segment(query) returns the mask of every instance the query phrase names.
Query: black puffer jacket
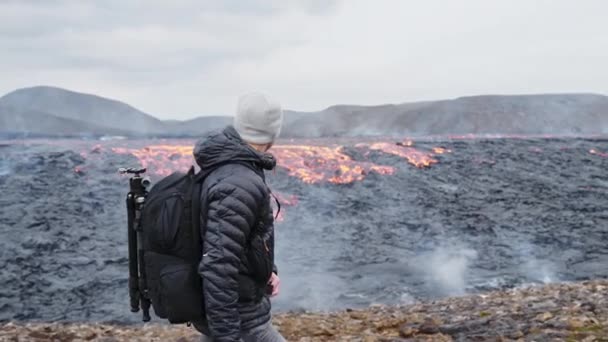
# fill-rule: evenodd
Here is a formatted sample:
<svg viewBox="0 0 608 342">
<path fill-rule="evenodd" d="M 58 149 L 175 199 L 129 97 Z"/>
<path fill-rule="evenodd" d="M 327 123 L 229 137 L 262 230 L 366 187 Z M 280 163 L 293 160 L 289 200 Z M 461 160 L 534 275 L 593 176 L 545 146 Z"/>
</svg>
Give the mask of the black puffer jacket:
<svg viewBox="0 0 608 342">
<path fill-rule="evenodd" d="M 239 341 L 241 329 L 246 330 L 254 328 L 269 321 L 271 305 L 266 293 L 266 286 L 274 266 L 274 239 L 273 216 L 270 204 L 270 192 L 265 182 L 264 171 L 273 169 L 276 163 L 271 154 L 260 153 L 243 142 L 234 127 L 230 126 L 220 132 L 212 133 L 197 143 L 194 150 L 195 158 L 202 172 L 211 171 L 203 183 L 201 203 L 207 203 L 207 222 L 204 234 L 203 253 L 199 271 L 203 279 L 203 288 L 206 311 L 206 322 L 195 324 L 197 328 L 212 336 L 215 341 Z M 204 206 L 201 219 L 205 219 Z"/>
</svg>

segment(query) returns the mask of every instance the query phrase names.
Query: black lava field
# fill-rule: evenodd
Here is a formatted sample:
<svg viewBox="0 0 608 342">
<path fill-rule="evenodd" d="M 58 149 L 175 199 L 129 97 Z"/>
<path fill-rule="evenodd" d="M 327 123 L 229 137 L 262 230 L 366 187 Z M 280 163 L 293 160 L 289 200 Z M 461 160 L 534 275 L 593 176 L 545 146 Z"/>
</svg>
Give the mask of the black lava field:
<svg viewBox="0 0 608 342">
<path fill-rule="evenodd" d="M 274 310 L 329 310 L 380 304 L 404 304 L 432 298 L 538 284 L 608 277 L 608 138 L 519 138 L 467 138 L 414 140 L 413 147 L 427 154 L 440 146 L 442 153 L 432 154 L 435 162 L 426 167 L 417 167 L 402 156 L 359 145 L 360 141 L 343 142 L 342 152 L 353 164 L 387 166 L 392 172 L 380 172 L 373 168 L 360 172 L 360 177 L 354 181 L 333 182 L 326 178 L 308 183 L 284 166 L 267 174 L 270 187 L 283 198 L 282 219 L 276 223 L 277 263 L 282 281 L 281 295 L 274 300 Z M 0 321 L 94 321 L 124 323 L 140 323 L 140 315 L 129 312 L 127 242 L 125 198 L 129 179 L 116 173 L 119 166 L 140 166 L 141 154 L 117 151 L 115 147 L 146 151 L 145 146 L 162 144 L 154 141 L 25 140 L 0 142 Z M 324 167 L 324 155 L 303 157 L 302 167 Z M 157 163 L 147 165 L 153 181 L 158 180 Z M 313 142 L 321 146 L 337 143 L 328 139 Z M 181 155 L 173 154 L 165 160 L 176 161 Z M 170 145 L 194 143 L 163 141 Z M 329 170 L 330 174 L 341 176 L 339 170 Z M 293 140 L 285 144 L 310 144 Z M 386 139 L 382 142 L 391 145 L 397 141 Z"/>
</svg>

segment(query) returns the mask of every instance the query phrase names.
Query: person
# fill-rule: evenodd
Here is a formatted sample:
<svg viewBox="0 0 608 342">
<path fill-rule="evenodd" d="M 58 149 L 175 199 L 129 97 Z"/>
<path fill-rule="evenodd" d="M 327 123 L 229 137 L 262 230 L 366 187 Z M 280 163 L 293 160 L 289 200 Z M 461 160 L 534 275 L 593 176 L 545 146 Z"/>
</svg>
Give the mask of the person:
<svg viewBox="0 0 608 342">
<path fill-rule="evenodd" d="M 202 341 L 226 342 L 231 341 L 254 341 L 265 342 L 286 341 L 272 325 L 270 296 L 278 295 L 280 282 L 274 262 L 274 219 L 271 204 L 272 193 L 266 184 L 264 171 L 274 169 L 277 160 L 268 152 L 279 135 L 283 118 L 283 112 L 279 104 L 260 93 L 250 93 L 240 97 L 233 124 L 218 132 L 211 133 L 197 143 L 194 149 L 195 160 L 203 172 L 209 172 L 202 185 L 201 214 L 202 230 L 203 242 L 202 257 L 199 267 L 202 283 L 206 317 L 197 322 L 192 322 L 195 328 L 203 334 Z"/>
</svg>

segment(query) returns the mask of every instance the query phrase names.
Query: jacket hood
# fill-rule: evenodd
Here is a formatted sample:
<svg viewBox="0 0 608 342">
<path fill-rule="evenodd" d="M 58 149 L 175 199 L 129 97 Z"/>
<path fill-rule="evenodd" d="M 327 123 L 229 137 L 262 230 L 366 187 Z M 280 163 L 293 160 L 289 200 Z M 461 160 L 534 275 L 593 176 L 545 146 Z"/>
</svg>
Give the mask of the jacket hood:
<svg viewBox="0 0 608 342">
<path fill-rule="evenodd" d="M 201 170 L 208 171 L 228 162 L 234 162 L 249 163 L 258 168 L 265 170 L 272 170 L 276 165 L 276 160 L 272 154 L 259 152 L 244 141 L 233 126 L 229 126 L 222 130 L 210 133 L 196 143 L 193 153 L 195 159 Z"/>
</svg>

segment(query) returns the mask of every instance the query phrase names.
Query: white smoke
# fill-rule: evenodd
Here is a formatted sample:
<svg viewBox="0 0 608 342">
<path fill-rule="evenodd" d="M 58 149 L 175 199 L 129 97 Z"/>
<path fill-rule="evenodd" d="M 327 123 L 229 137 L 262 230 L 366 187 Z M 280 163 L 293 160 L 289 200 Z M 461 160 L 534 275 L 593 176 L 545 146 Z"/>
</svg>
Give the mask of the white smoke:
<svg viewBox="0 0 608 342">
<path fill-rule="evenodd" d="M 409 305 L 414 304 L 418 302 L 416 298 L 408 292 L 406 288 L 401 294 L 400 296 L 399 303 L 401 305 Z"/>
<path fill-rule="evenodd" d="M 10 174 L 11 172 L 11 168 L 7 160 L 0 160 L 0 176 L 4 176 Z"/>
<path fill-rule="evenodd" d="M 539 249 L 532 244 L 525 242 L 518 244 L 517 250 L 522 261 L 521 267 L 521 271 L 526 277 L 528 279 L 533 282 L 546 284 L 560 281 L 556 273 L 556 267 L 554 263 L 545 259 L 540 259 L 535 256 L 534 251 Z"/>
<path fill-rule="evenodd" d="M 444 294 L 449 296 L 465 294 L 467 285 L 467 279 L 469 267 L 472 261 L 476 259 L 478 254 L 475 250 L 457 245 L 444 245 L 437 248 L 429 253 L 422 256 L 422 271 L 426 273 L 430 282 L 440 290 Z"/>
<path fill-rule="evenodd" d="M 545 284 L 551 283 L 559 281 L 555 273 L 555 266 L 548 261 L 544 260 L 539 260 L 535 258 L 532 258 L 522 265 L 522 269 L 527 278 L 533 281 L 538 282 Z"/>
</svg>

